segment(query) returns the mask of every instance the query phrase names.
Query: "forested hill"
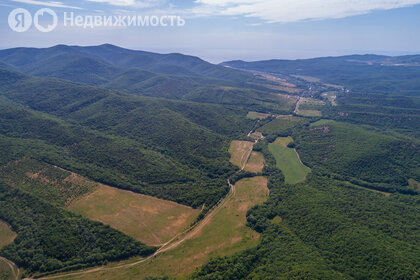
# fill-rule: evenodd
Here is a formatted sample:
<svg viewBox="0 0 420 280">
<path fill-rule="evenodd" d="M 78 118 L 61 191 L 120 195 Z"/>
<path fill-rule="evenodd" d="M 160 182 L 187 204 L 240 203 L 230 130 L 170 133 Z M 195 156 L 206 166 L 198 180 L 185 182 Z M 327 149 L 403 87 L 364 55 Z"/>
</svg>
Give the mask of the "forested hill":
<svg viewBox="0 0 420 280">
<path fill-rule="evenodd" d="M 99 68 L 98 73 L 106 74 L 118 68 L 128 69 L 129 68 L 136 68 L 156 73 L 181 75 L 229 80 L 244 80 L 252 79 L 252 75 L 236 70 L 212 64 L 200 59 L 200 58 L 177 53 L 163 54 L 142 51 L 130 50 L 107 44 L 98 46 L 86 47 L 59 45 L 49 48 L 42 49 L 30 48 L 19 48 L 4 50 L 0 51 L 0 60 L 14 66 L 25 73 L 35 74 L 46 73 L 50 72 L 51 76 L 55 67 L 59 67 L 62 69 L 69 64 L 80 67 L 70 69 L 70 71 L 81 72 L 85 70 L 83 67 Z"/>
<path fill-rule="evenodd" d="M 319 78 L 324 82 L 346 86 L 354 91 L 385 94 L 390 94 L 412 96 L 418 96 L 420 85 L 420 55 L 393 57 L 373 55 L 350 55 L 352 56 L 333 57 L 293 60 L 273 60 L 249 62 L 239 61 L 231 61 L 220 64 L 226 66 L 238 69 L 250 70 L 291 75 L 304 75 Z"/>
<path fill-rule="evenodd" d="M 159 54 L 141 51 L 129 50 L 110 45 L 105 45 L 89 47 L 76 47 L 59 45 L 54 47 L 42 49 L 28 48 L 17 48 L 0 51 L 0 68 L 6 69 L 40 77 L 53 77 L 94 86 L 98 86 L 131 94 L 169 99 L 182 100 L 204 103 L 221 104 L 246 107 L 250 110 L 259 111 L 267 110 L 279 113 L 289 113 L 293 106 L 281 99 L 275 90 L 269 90 L 255 82 L 255 76 L 250 73 L 212 64 L 195 57 L 179 54 Z"/>
<path fill-rule="evenodd" d="M 2 164 L 26 156 L 33 157 L 82 174 L 96 180 L 110 185 L 156 196 L 196 207 L 205 204 L 210 207 L 223 196 L 226 191 L 225 178 L 235 170 L 229 163 L 227 149 L 231 138 L 244 134 L 251 125 L 251 121 L 245 118 L 247 111 L 243 109 L 213 105 L 154 99 L 130 95 L 55 79 L 38 78 L 4 70 L 0 70 L 1 125 L 0 123 L 2 154 Z"/>
</svg>

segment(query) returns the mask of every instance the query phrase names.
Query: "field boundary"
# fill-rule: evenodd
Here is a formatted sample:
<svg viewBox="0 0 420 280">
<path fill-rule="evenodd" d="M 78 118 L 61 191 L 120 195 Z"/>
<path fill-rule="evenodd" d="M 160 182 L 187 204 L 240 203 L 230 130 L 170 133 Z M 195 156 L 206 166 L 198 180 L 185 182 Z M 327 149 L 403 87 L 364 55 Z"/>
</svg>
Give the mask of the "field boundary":
<svg viewBox="0 0 420 280">
<path fill-rule="evenodd" d="M 210 222 L 210 221 L 220 210 L 235 194 L 236 190 L 234 185 L 230 183 L 229 178 L 227 181 L 230 188 L 228 195 L 221 199 L 208 213 L 202 220 L 189 228 L 183 232 L 179 233 L 167 242 L 160 247 L 155 253 L 145 258 L 142 258 L 133 262 L 109 267 L 102 266 L 83 271 L 69 273 L 57 275 L 48 276 L 37 278 L 35 279 L 57 279 L 66 277 L 70 276 L 74 276 L 92 273 L 102 271 L 106 271 L 123 268 L 128 268 L 147 261 L 160 254 L 164 252 L 168 251 L 177 247 L 185 241 L 191 238 L 200 230 L 206 225 Z M 187 235 L 174 243 L 173 242 L 182 235 Z M 189 235 L 187 234 L 193 232 Z"/>
</svg>

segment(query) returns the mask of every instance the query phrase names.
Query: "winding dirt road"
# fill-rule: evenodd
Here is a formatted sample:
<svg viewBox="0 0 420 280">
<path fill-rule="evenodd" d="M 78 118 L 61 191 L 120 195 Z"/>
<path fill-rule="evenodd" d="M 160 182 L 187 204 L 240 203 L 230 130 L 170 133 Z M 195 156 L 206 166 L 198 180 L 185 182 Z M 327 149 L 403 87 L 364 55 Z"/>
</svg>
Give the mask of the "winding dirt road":
<svg viewBox="0 0 420 280">
<path fill-rule="evenodd" d="M 212 219 L 231 198 L 235 195 L 236 191 L 235 186 L 229 182 L 231 180 L 226 180 L 230 188 L 229 193 L 216 204 L 202 220 L 189 228 L 183 232 L 177 235 L 167 242 L 160 247 L 154 254 L 150 256 L 136 261 L 132 263 L 123 264 L 110 267 L 98 267 L 83 271 L 43 277 L 36 279 L 55 279 L 64 278 L 64 277 L 81 275 L 95 272 L 106 271 L 123 268 L 131 267 L 141 263 L 145 262 L 158 255 L 169 250 L 173 249 L 177 247 L 185 241 L 190 239 L 197 235 Z"/>
<path fill-rule="evenodd" d="M 2 257 L 0 257 L 0 261 L 2 261 L 6 263 L 10 268 L 12 272 L 13 278 L 17 280 L 19 280 L 19 270 L 17 266 L 12 262 L 9 260 Z"/>
</svg>

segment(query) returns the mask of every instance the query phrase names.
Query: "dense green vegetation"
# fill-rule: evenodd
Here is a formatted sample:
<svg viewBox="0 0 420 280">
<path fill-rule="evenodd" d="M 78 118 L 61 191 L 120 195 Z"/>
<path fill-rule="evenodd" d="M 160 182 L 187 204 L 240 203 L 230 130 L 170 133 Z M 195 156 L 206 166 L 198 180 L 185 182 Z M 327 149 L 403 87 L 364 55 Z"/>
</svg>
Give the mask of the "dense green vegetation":
<svg viewBox="0 0 420 280">
<path fill-rule="evenodd" d="M 19 160 L 10 162 L 0 168 L 0 180 L 32 195 L 40 199 L 58 206 L 66 206 L 76 199 L 86 194 L 90 193 L 97 188 L 97 184 L 89 181 L 77 175 L 54 166 L 38 161 L 31 159 L 26 158 Z"/>
<path fill-rule="evenodd" d="M 281 116 L 278 118 L 270 118 L 261 123 L 259 128 L 257 130 L 263 134 L 267 138 L 269 142 L 273 142 L 277 137 L 285 137 L 291 134 L 293 127 L 297 126 L 302 125 L 309 122 L 303 118 L 291 116 Z"/>
<path fill-rule="evenodd" d="M 381 94 L 364 94 L 351 92 L 353 93 L 339 95 L 337 99 L 338 106 L 329 107 L 324 109 L 324 115 L 334 119 L 353 123 L 354 124 L 366 124 L 378 127 L 387 130 L 391 129 L 401 133 L 417 137 L 420 137 L 420 98 L 413 96 L 389 96 Z"/>
<path fill-rule="evenodd" d="M 340 122 L 332 122 L 327 124 L 303 128 L 294 135 L 298 151 L 303 162 L 310 167 L 344 181 L 351 181 L 356 184 L 386 191 L 401 191 L 407 193 L 416 193 L 408 188 L 408 179 L 415 179 L 420 177 L 420 153 L 418 140 L 400 136 L 387 135 L 357 126 Z"/>
<path fill-rule="evenodd" d="M 27 156 L 53 164 L 107 184 L 172 200 L 196 207 L 206 204 L 210 207 L 221 198 L 226 191 L 223 181 L 235 170 L 229 163 L 227 149 L 231 137 L 244 134 L 252 122 L 244 117 L 248 111 L 235 108 L 226 108 L 222 106 L 159 100 L 118 94 L 99 89 L 61 81 L 27 77 L 19 74 L 3 71 L 3 77 L 0 81 L 3 96 L 9 98 L 2 101 L 2 118 L 8 120 L 0 124 L 4 145 L 11 145 L 9 149 L 2 150 L 4 163 Z M 35 112 L 19 106 L 9 100 L 28 106 Z"/>
<path fill-rule="evenodd" d="M 292 186 L 285 184 L 281 175 L 269 171 L 272 161 L 266 161 L 266 175 L 270 174 L 269 186 L 270 190 L 269 200 L 263 205 L 255 207 L 247 213 L 248 225 L 262 234 L 262 240 L 258 246 L 230 257 L 218 258 L 214 259 L 194 274 L 192 279 L 396 279 L 416 279 L 420 268 L 417 261 L 420 254 L 418 235 L 420 209 L 417 197 L 394 194 L 390 197 L 356 188 L 352 188 L 347 185 L 318 174 L 309 175 L 307 182 Z M 274 222 L 274 217 L 281 217 L 281 223 Z M 261 142 L 261 150 L 266 150 L 266 143 Z"/>
<path fill-rule="evenodd" d="M 19 48 L 0 51 L 0 67 L 42 77 L 53 77 L 116 90 L 128 93 L 145 96 L 192 101 L 196 102 L 231 105 L 246 107 L 250 110 L 268 110 L 278 113 L 289 113 L 292 106 L 291 101 L 281 97 L 262 86 L 251 82 L 255 79 L 253 74 L 248 73 L 221 66 L 211 64 L 198 58 L 179 54 L 160 54 L 129 50 L 110 45 L 104 45 L 93 47 L 74 47 L 60 45 L 45 49 Z"/>
<path fill-rule="evenodd" d="M 47 272 L 74 269 L 101 264 L 105 262 L 118 260 L 138 255 L 146 256 L 153 253 L 155 249 L 147 246 L 109 227 L 96 222 L 92 222 L 63 210 L 0 182 L 0 218 L 10 224 L 13 229 L 18 235 L 13 243 L 4 247 L 0 251 L 1 255 L 11 260 L 21 267 L 25 268 L 28 275 L 37 272 Z"/>
<path fill-rule="evenodd" d="M 250 130 L 261 132 L 267 137 L 253 147 L 264 155 L 265 165 L 261 175 L 269 179 L 270 196 L 267 202 L 251 209 L 247 215 L 248 226 L 262 234 L 258 246 L 230 256 L 213 259 L 193 275 L 194 279 L 417 279 L 420 272 L 420 207 L 418 184 L 420 180 L 420 152 L 418 139 L 420 128 L 419 67 L 410 66 L 400 67 L 390 65 L 401 63 L 418 63 L 418 57 L 400 57 L 358 56 L 292 61 L 275 61 L 251 63 L 231 62 L 231 66 L 275 73 L 291 79 L 304 97 L 320 98 L 327 90 L 335 92 L 337 104 L 303 103 L 300 109 L 322 111 L 323 119 L 288 116 L 294 109 L 294 99 L 279 95 L 250 74 L 207 63 L 197 58 L 177 54 L 161 55 L 122 49 L 109 45 L 85 48 L 61 46 L 45 49 L 17 49 L 0 51 L 0 220 L 7 222 L 18 235 L 14 242 L 0 250 L 0 254 L 25 269 L 27 275 L 77 269 L 135 256 L 152 254 L 154 250 L 103 224 L 89 221 L 62 208 L 69 200 L 92 191 L 95 186 L 66 182 L 72 171 L 96 181 L 196 207 L 206 206 L 200 217 L 229 191 L 226 180 L 233 183 L 256 174 L 237 170 L 229 161 L 228 147 L 232 139 L 243 139 Z M 295 141 L 283 149 L 296 148 L 304 164 L 313 169 L 304 182 L 296 184 L 275 165 L 280 151 L 273 151 L 275 138 L 292 136 Z M 245 118 L 249 110 L 271 115 L 262 121 Z M 345 89 L 324 83 L 344 85 Z M 299 77 L 295 74 L 317 77 L 311 78 Z M 381 190 L 390 195 L 365 189 Z M 276 118 L 271 114 L 285 114 Z"/>
</svg>

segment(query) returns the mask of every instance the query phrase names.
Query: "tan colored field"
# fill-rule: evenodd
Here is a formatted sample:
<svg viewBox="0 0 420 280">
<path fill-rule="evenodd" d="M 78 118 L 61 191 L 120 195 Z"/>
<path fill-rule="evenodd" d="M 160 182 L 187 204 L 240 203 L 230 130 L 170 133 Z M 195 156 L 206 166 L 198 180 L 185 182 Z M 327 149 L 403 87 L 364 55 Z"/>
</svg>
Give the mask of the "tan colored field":
<svg viewBox="0 0 420 280">
<path fill-rule="evenodd" d="M 13 232 L 7 224 L 0 220 L 0 248 L 4 246 L 13 242 L 16 237 L 17 236 L 15 232 Z"/>
<path fill-rule="evenodd" d="M 231 197 L 220 209 L 207 224 L 191 237 L 172 250 L 164 252 L 145 262 L 122 268 L 117 268 L 91 272 L 86 274 L 70 276 L 61 279 L 106 279 L 110 280 L 129 279 L 142 279 L 147 276 L 154 276 L 165 275 L 184 278 L 192 273 L 199 267 L 206 263 L 211 257 L 230 255 L 245 249 L 257 245 L 260 235 L 246 226 L 246 212 L 255 205 L 263 203 L 268 197 L 267 179 L 264 177 L 256 177 L 243 179 L 236 183 Z"/>
<path fill-rule="evenodd" d="M 235 165 L 242 169 L 245 165 L 247 162 L 252 150 L 254 143 L 249 141 L 241 141 L 236 140 L 232 141 L 229 149 L 229 153 L 231 154 L 230 162 Z"/>
<path fill-rule="evenodd" d="M 68 208 L 72 211 L 93 220 L 99 221 L 125 233 L 130 236 L 149 245 L 158 245 L 164 243 L 177 234 L 188 228 L 198 215 L 200 211 L 176 203 L 148 196 L 101 185 L 95 191 L 71 203 Z"/>
<path fill-rule="evenodd" d="M 253 151 L 252 152 L 246 165 L 245 166 L 244 170 L 255 173 L 259 173 L 262 172 L 264 165 L 264 157 L 261 153 Z"/>
<path fill-rule="evenodd" d="M 15 280 L 16 278 L 15 272 L 15 268 L 11 267 L 6 261 L 0 258 L 0 279 L 3 280 Z"/>
<path fill-rule="evenodd" d="M 270 114 L 261 113 L 257 112 L 252 111 L 248 112 L 247 117 L 248 118 L 254 120 L 261 119 L 265 119 L 272 115 Z"/>
</svg>

